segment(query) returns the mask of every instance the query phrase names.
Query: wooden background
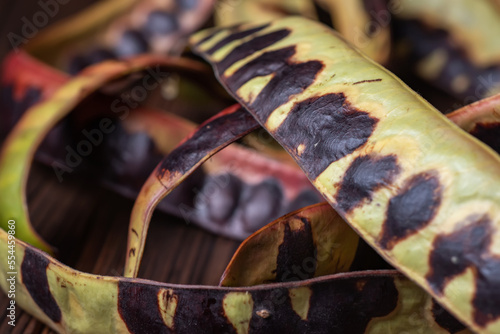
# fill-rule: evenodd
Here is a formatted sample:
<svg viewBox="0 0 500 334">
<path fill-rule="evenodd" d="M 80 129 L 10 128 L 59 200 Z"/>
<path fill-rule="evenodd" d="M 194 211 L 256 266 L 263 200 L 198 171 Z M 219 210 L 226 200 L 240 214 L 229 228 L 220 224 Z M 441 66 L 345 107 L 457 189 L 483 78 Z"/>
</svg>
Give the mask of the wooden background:
<svg viewBox="0 0 500 334">
<path fill-rule="evenodd" d="M 128 220 L 133 202 L 93 184 L 92 180 L 83 180 L 73 177 L 65 178 L 63 183 L 59 183 L 52 169 L 35 163 L 32 167 L 28 184 L 28 204 L 30 217 L 37 231 L 51 244 L 58 248 L 60 261 L 79 270 L 96 274 L 109 275 L 121 275 L 124 265 Z M 216 285 L 225 267 L 240 242 L 214 235 L 195 226 L 186 224 L 180 219 L 159 213 L 153 217 L 143 261 L 139 277 L 163 282 Z M 0 0 L 0 20 L 1 24 L 0 55 L 2 59 L 12 48 L 7 37 L 10 31 L 20 35 L 24 17 L 31 21 L 34 13 L 40 10 L 37 0 Z M 55 333 L 28 314 L 17 308 L 16 327 L 7 325 L 7 296 L 0 291 L 0 333 Z M 50 24 L 88 5 L 91 1 L 69 0 L 50 21 Z"/>
</svg>

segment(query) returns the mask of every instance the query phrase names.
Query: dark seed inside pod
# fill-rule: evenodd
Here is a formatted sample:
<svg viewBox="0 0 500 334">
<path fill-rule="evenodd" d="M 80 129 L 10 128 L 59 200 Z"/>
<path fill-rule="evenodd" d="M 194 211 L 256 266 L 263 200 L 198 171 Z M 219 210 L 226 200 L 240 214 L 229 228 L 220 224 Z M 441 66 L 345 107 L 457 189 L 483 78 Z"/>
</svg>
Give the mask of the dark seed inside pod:
<svg viewBox="0 0 500 334">
<path fill-rule="evenodd" d="M 154 11 L 151 12 L 145 25 L 144 30 L 147 35 L 161 35 L 170 33 L 178 29 L 178 24 L 176 16 L 170 13 L 162 11 Z"/>
<path fill-rule="evenodd" d="M 290 202 L 286 208 L 282 213 L 283 214 L 297 210 L 307 206 L 315 204 L 325 200 L 316 192 L 308 189 L 309 190 L 305 190 L 298 194 L 296 198 L 291 202 Z"/>
<path fill-rule="evenodd" d="M 178 0 L 178 4 L 180 8 L 188 10 L 193 9 L 198 5 L 199 0 Z"/>
<path fill-rule="evenodd" d="M 149 46 L 145 38 L 141 32 L 134 30 L 127 30 L 122 36 L 117 46 L 116 47 L 115 51 L 119 58 L 131 56 L 147 52 L 149 50 Z"/>
<path fill-rule="evenodd" d="M 243 208 L 243 223 L 246 231 L 253 232 L 262 227 L 266 224 L 279 217 L 279 214 L 281 210 L 281 203 L 283 195 L 280 185 L 274 179 L 268 179 L 257 185 L 251 187 L 242 202 Z"/>
<path fill-rule="evenodd" d="M 68 72 L 72 75 L 74 75 L 81 71 L 84 68 L 91 64 L 90 63 L 86 56 L 80 55 L 72 58 L 69 63 L 68 68 Z"/>
<path fill-rule="evenodd" d="M 115 122 L 108 128 L 112 130 L 108 133 L 103 133 L 98 131 L 100 121 L 94 121 L 85 128 L 86 133 L 76 140 L 83 141 L 81 140 L 92 142 L 93 148 L 92 153 L 87 160 L 93 164 L 93 168 L 99 172 L 107 182 L 120 184 L 124 187 L 131 187 L 138 190 L 161 159 L 161 155 L 157 153 L 154 144 L 151 139 L 147 134 L 142 132 L 130 133 L 118 122 Z"/>
<path fill-rule="evenodd" d="M 96 49 L 90 52 L 88 56 L 88 61 L 92 64 L 98 63 L 104 61 L 112 59 L 116 59 L 116 55 L 112 51 L 105 49 L 99 48 L 101 49 Z"/>
<path fill-rule="evenodd" d="M 71 74 L 75 74 L 79 72 L 86 67 L 90 65 L 98 63 L 103 61 L 112 59 L 116 59 L 116 55 L 112 51 L 100 48 L 92 50 L 89 54 L 81 55 L 76 56 L 70 61 L 68 70 Z"/>
<path fill-rule="evenodd" d="M 495 123 L 486 123 L 484 124 L 480 123 L 476 124 L 474 129 L 470 133 L 477 138 L 492 148 L 498 153 L 500 154 L 500 122 Z"/>
<path fill-rule="evenodd" d="M 237 206 L 241 192 L 242 186 L 242 180 L 231 174 L 223 174 L 207 178 L 201 192 L 197 196 L 196 203 L 201 215 L 207 214 L 210 219 L 215 222 L 221 224 L 225 223 L 229 220 Z"/>
</svg>

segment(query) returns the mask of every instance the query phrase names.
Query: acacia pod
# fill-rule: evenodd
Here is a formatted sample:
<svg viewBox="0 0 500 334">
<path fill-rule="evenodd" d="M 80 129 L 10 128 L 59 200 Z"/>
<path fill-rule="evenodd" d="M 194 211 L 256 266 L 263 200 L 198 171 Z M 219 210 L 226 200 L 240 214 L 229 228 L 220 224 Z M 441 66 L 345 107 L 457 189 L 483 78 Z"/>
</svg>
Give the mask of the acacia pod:
<svg viewBox="0 0 500 334">
<path fill-rule="evenodd" d="M 172 196 L 168 196 L 159 204 L 158 208 L 201 226 L 215 233 L 242 240 L 259 228 L 286 213 L 321 201 L 321 197 L 302 172 L 295 164 L 292 166 L 265 156 L 260 153 L 237 144 L 231 144 L 202 165 L 192 179 L 180 185 Z M 162 111 L 141 108 L 132 112 L 123 122 L 124 127 L 130 136 L 147 134 L 163 156 L 169 154 L 180 141 L 196 129 L 195 125 L 181 118 Z M 127 187 L 127 179 L 115 179 L 116 187 Z M 130 193 L 136 195 L 141 188 L 131 187 Z M 109 150 L 104 146 L 104 155 L 109 161 Z M 142 185 L 146 179 L 141 178 L 137 181 Z M 132 173 L 125 178 L 134 178 Z M 148 174 L 149 170 L 140 168 Z M 124 147 L 117 147 L 121 151 Z"/>
<path fill-rule="evenodd" d="M 499 92 L 500 86 L 500 45 L 497 41 L 497 35 L 500 30 L 500 12 L 497 5 L 492 0 L 480 0 L 471 2 L 462 0 L 456 1 L 445 0 L 439 1 L 421 1 L 403 0 L 398 2 L 398 9 L 394 14 L 394 43 L 400 45 L 399 49 L 406 48 L 411 58 L 411 65 L 418 75 L 435 86 L 458 98 L 463 99 L 467 104 Z M 441 15 L 445 10 L 449 15 Z"/>
<path fill-rule="evenodd" d="M 17 223 L 17 237 L 45 251 L 51 251 L 50 246 L 45 243 L 32 228 L 26 208 L 25 187 L 31 161 L 37 148 L 45 136 L 55 124 L 77 106 L 80 101 L 107 83 L 115 82 L 131 73 L 149 70 L 161 80 L 161 66 L 191 71 L 193 64 L 188 60 L 150 56 L 143 56 L 129 62 L 107 62 L 88 69 L 57 90 L 50 98 L 39 103 L 28 110 L 10 133 L 4 143 L 0 152 L 0 190 L 2 194 L 0 198 L 0 227 L 7 229 L 7 221 L 14 218 Z M 103 128 L 108 130 L 111 121 L 108 117 L 100 121 Z M 59 166 L 59 169 L 72 170 L 67 166 Z M 156 69 L 150 68 L 156 65 Z"/>
<path fill-rule="evenodd" d="M 165 158 L 160 162 L 143 186 L 134 204 L 130 220 L 127 247 L 127 253 L 124 273 L 125 277 L 137 277 L 143 253 L 150 221 L 154 210 L 161 200 L 167 195 L 197 168 L 214 154 L 233 142 L 259 127 L 258 123 L 245 111 L 237 104 L 221 112 L 204 123 Z"/>
<path fill-rule="evenodd" d="M 496 40 L 496 35 L 500 28 L 500 13 L 493 1 L 487 0 L 480 0 L 471 2 L 466 0 L 457 0 L 459 1 L 445 0 L 436 1 L 426 0 L 417 2 L 410 0 L 400 0 L 398 5 L 397 18 L 407 20 L 419 20 L 429 27 L 435 29 L 440 29 L 445 31 L 449 34 L 451 39 L 466 53 L 468 59 L 478 67 L 485 68 L 499 64 L 500 60 L 500 44 L 491 42 Z M 442 13 L 450 8 L 449 6 L 453 6 L 453 10 L 449 12 L 450 15 L 443 16 Z"/>
<path fill-rule="evenodd" d="M 228 265 L 221 278 L 220 286 L 230 287 L 247 286 L 278 282 L 288 282 L 302 280 L 349 271 L 363 271 L 383 268 L 385 262 L 377 256 L 373 250 L 364 247 L 364 243 L 333 209 L 328 203 L 320 203 L 302 209 L 284 216 L 269 224 L 249 237 L 241 244 Z M 437 317 L 429 314 L 419 325 L 419 331 L 434 332 L 434 330 L 423 328 L 434 327 L 426 322 L 437 323 L 451 332 L 469 332 L 464 326 L 441 308 L 440 314 L 443 318 L 447 318 L 446 325 Z M 401 330 L 412 332 L 411 325 Z M 433 301 L 433 309 L 438 304 Z M 396 320 L 393 325 L 399 327 Z"/>
<path fill-rule="evenodd" d="M 246 22 L 267 22 L 279 18 L 292 15 L 301 15 L 315 20 L 317 17 L 313 2 L 309 0 L 241 0 L 234 2 L 228 2 L 222 1 L 217 4 L 215 11 L 215 22 L 217 26 L 227 26 L 240 24 Z"/>
<path fill-rule="evenodd" d="M 235 253 L 223 274 L 220 282 L 220 286 L 250 286 L 275 282 L 286 282 L 305 279 L 348 271 L 353 263 L 358 249 L 359 237 L 341 218 L 328 203 L 320 203 L 288 214 L 267 225 L 253 234 L 243 242 Z"/>
<path fill-rule="evenodd" d="M 82 334 L 86 333 L 105 334 L 123 333 L 140 334 L 161 333 L 194 334 L 210 333 L 219 334 L 269 334 L 283 332 L 298 334 L 312 332 L 320 334 L 335 333 L 386 333 L 392 330 L 410 331 L 423 330 L 427 333 L 469 333 L 434 302 L 427 293 L 395 271 L 390 270 L 341 274 L 296 282 L 281 283 L 242 288 L 231 288 L 169 284 L 142 279 L 95 275 L 74 270 L 24 242 L 16 240 L 16 304 L 60 333 Z M 0 286 L 5 291 L 9 290 L 7 262 L 3 260 L 0 264 Z M 0 228 L 0 252 L 8 252 L 8 234 Z"/>
<path fill-rule="evenodd" d="M 178 55 L 185 47 L 187 36 L 198 28 L 207 20 L 213 9 L 214 0 L 181 1 L 127 0 L 107 0 L 92 5 L 78 13 L 44 29 L 24 46 L 25 50 L 37 58 L 56 67 L 61 68 L 74 74 L 86 66 L 109 59 L 121 59 L 145 53 L 152 53 L 160 55 Z"/>
<path fill-rule="evenodd" d="M 500 94 L 498 94 L 463 107 L 447 115 L 448 118 L 460 127 L 491 147 L 498 153 L 500 153 Z"/>
<path fill-rule="evenodd" d="M 311 181 L 342 217 L 374 248 L 389 262 L 435 297 L 445 307 L 473 330 L 485 333 L 500 332 L 499 276 L 500 214 L 500 158 L 494 151 L 462 131 L 396 77 L 348 45 L 334 32 L 322 25 L 303 18 L 291 17 L 265 25 L 243 25 L 237 28 L 209 30 L 198 33 L 191 40 L 194 49 L 211 63 L 222 84 L 275 138 L 294 157 Z"/>
<path fill-rule="evenodd" d="M 332 0 L 317 0 L 331 15 L 333 27 L 345 38 L 372 59 L 381 64 L 386 65 L 389 59 L 391 48 L 391 27 L 392 15 L 386 0 L 354 0 L 350 1 Z"/>
<path fill-rule="evenodd" d="M 275 155 L 269 158 L 259 152 L 234 144 L 205 164 L 200 171 L 159 204 L 159 209 L 183 218 L 215 233 L 242 240 L 259 228 L 287 212 L 321 201 L 321 197 L 292 159 L 285 161 L 275 159 Z M 104 108 L 112 102 L 99 95 L 93 95 L 97 108 L 83 108 L 80 102 L 69 118 L 48 133 L 37 152 L 35 159 L 54 168 L 59 181 L 66 179 L 67 145 L 75 149 L 82 138 L 75 137 L 83 131 L 94 133 L 103 117 L 113 119 L 114 131 L 105 134 L 103 140 L 85 160 L 87 170 L 79 173 L 94 173 L 99 176 L 102 184 L 124 196 L 135 199 L 142 185 L 151 171 L 160 161 L 162 157 L 172 151 L 176 145 L 196 128 L 195 124 L 165 111 L 143 106 L 130 110 L 126 117 L 118 117 Z M 47 66 L 22 51 L 12 55 L 4 62 L 2 102 L 9 107 L 1 111 L 2 117 L 13 120 L 1 124 L 6 128 L 3 132 L 8 133 L 16 120 L 33 104 L 49 97 L 69 79 L 66 75 Z M 260 214 L 249 223 L 245 217 L 253 211 L 247 208 L 259 199 L 249 200 L 253 193 L 260 188 L 275 190 L 268 201 L 261 203 Z M 205 72 L 198 62 L 190 61 L 192 72 L 178 72 L 184 77 L 207 77 L 208 67 Z M 126 93 L 128 89 L 121 94 L 111 95 L 112 100 Z M 30 92 L 38 92 L 34 101 Z M 83 119 L 92 114 L 89 121 Z M 19 69 L 15 72 L 11 66 Z M 13 97 L 14 101 L 6 101 Z"/>
<path fill-rule="evenodd" d="M 30 107 L 41 100 L 48 97 L 64 83 L 69 79 L 64 73 L 47 66 L 39 61 L 30 56 L 23 51 L 9 53 L 3 60 L 2 63 L 0 87 L 0 102 L 3 107 L 1 111 L 2 121 L 0 125 L 0 140 L 4 139 L 7 134 L 14 126 L 20 118 L 23 113 Z"/>
</svg>

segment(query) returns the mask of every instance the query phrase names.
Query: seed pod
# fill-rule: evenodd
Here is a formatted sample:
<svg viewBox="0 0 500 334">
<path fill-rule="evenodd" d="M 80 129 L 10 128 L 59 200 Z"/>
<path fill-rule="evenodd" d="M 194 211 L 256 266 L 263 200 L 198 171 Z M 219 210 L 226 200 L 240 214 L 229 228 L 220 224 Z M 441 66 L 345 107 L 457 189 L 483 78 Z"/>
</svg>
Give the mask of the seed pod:
<svg viewBox="0 0 500 334">
<path fill-rule="evenodd" d="M 318 0 L 318 3 L 324 7 L 331 15 L 333 27 L 346 39 L 366 54 L 372 59 L 381 64 L 387 65 L 391 50 L 391 28 L 392 14 L 386 0 L 356 0 L 352 1 L 330 0 Z"/>
<path fill-rule="evenodd" d="M 187 36 L 203 24 L 210 14 L 214 5 L 214 0 L 197 0 L 186 6 L 185 1 L 161 1 L 148 0 L 142 1 L 132 0 L 120 1 L 101 2 L 90 6 L 81 12 L 44 29 L 32 40 L 26 45 L 25 50 L 37 58 L 54 66 L 74 74 L 89 65 L 108 59 L 114 59 L 133 56 L 148 52 L 161 55 L 178 55 L 185 46 Z"/>
<path fill-rule="evenodd" d="M 312 1 L 296 0 L 241 0 L 236 2 L 222 1 L 217 4 L 215 12 L 215 20 L 217 26 L 227 26 L 240 24 L 246 22 L 267 22 L 290 15 L 300 15 L 312 19 L 316 19 L 317 15 Z"/>
<path fill-rule="evenodd" d="M 142 257 L 150 221 L 154 210 L 161 200 L 167 195 L 198 167 L 215 153 L 258 127 L 258 123 L 237 104 L 226 109 L 203 124 L 164 159 L 160 163 L 144 184 L 138 196 L 133 208 L 130 221 L 127 248 L 127 254 L 124 272 L 125 277 L 136 277 Z"/>
<path fill-rule="evenodd" d="M 96 275 L 80 272 L 68 267 L 28 244 L 18 240 L 16 244 L 16 255 L 18 259 L 15 269 L 18 273 L 16 284 L 16 304 L 60 333 L 131 334 L 166 333 L 249 333 L 270 334 L 286 330 L 290 333 L 301 334 L 311 330 L 319 334 L 331 333 L 333 327 L 341 333 L 379 333 L 394 330 L 422 329 L 426 332 L 447 333 L 469 333 L 442 309 L 420 288 L 394 271 L 362 272 L 323 277 L 304 281 L 273 284 L 242 288 L 230 288 L 168 284 L 139 279 Z M 0 267 L 1 288 L 8 292 L 6 261 L 1 261 Z M 0 251 L 6 253 L 8 234 L 0 228 Z"/>
<path fill-rule="evenodd" d="M 422 1 L 400 0 L 394 15 L 394 24 L 393 28 L 395 39 L 394 43 L 402 47 L 406 48 L 411 58 L 411 66 L 418 75 L 435 86 L 468 103 L 487 97 L 499 92 L 500 86 L 500 46 L 496 36 L 500 28 L 500 13 L 498 5 L 490 0 L 480 0 L 472 2 L 443 0 L 439 1 Z M 450 14 L 443 17 L 444 10 Z"/>
<path fill-rule="evenodd" d="M 358 236 L 327 203 L 320 203 L 288 214 L 269 224 L 245 240 L 240 246 L 234 255 L 221 278 L 220 286 L 250 286 L 275 282 L 288 282 L 349 271 L 356 255 L 359 240 Z"/>
<path fill-rule="evenodd" d="M 293 156 L 309 178 L 328 201 L 362 237 L 388 261 L 434 296 L 438 301 L 474 330 L 492 334 L 500 330 L 500 305 L 489 296 L 500 289 L 498 252 L 499 235 L 496 231 L 500 225 L 500 175 L 500 157 L 488 148 L 460 130 L 424 100 L 393 75 L 347 45 L 336 33 L 321 25 L 302 18 L 286 18 L 267 25 L 250 25 L 201 32 L 192 38 L 192 44 L 196 51 L 212 63 L 222 84 L 276 139 Z M 466 239 L 473 234 L 472 242 Z"/>
<path fill-rule="evenodd" d="M 491 147 L 498 153 L 500 153 L 500 93 L 491 97 L 479 101 L 470 105 L 468 105 L 447 115 L 447 117 L 460 127 Z"/>
<path fill-rule="evenodd" d="M 86 97 L 107 83 L 115 81 L 129 74 L 150 69 L 155 75 L 162 75 L 160 66 L 171 67 L 186 71 L 190 71 L 193 64 L 186 60 L 175 61 L 171 59 L 151 56 L 138 58 L 132 62 L 123 63 L 119 62 L 103 64 L 92 68 L 59 89 L 50 98 L 32 107 L 16 125 L 7 138 L 0 153 L 0 174 L 2 178 L 0 185 L 0 190 L 3 194 L 0 198 L 0 227 L 6 229 L 8 220 L 16 216 L 17 226 L 17 237 L 45 251 L 51 251 L 50 247 L 42 240 L 32 228 L 26 211 L 25 192 L 24 186 L 26 182 L 31 161 L 38 145 L 53 126 L 73 109 Z M 72 155 L 71 162 L 75 165 L 69 166 L 53 166 L 57 173 L 69 172 L 78 165 L 83 158 Z M 101 125 L 107 129 L 111 120 L 107 119 L 108 123 Z M 151 66 L 156 66 L 156 69 L 151 70 Z M 161 71 L 155 74 L 155 70 Z"/>
<path fill-rule="evenodd" d="M 298 167 L 267 157 L 260 153 L 237 144 L 233 144 L 220 152 L 202 165 L 196 175 L 196 180 L 184 182 L 160 203 L 158 208 L 201 226 L 215 233 L 242 240 L 269 222 L 286 213 L 321 201 L 321 197 Z M 130 134 L 147 133 L 163 156 L 169 154 L 180 141 L 195 129 L 194 124 L 165 112 L 142 108 L 136 111 L 132 111 L 130 116 L 122 122 Z M 248 199 L 253 190 L 271 183 L 274 194 L 266 193 L 268 200 L 264 205 L 273 208 L 258 221 L 245 222 L 245 214 L 253 204 Z M 117 182 L 117 187 L 127 185 L 127 179 Z M 137 194 L 141 188 L 134 187 L 132 193 Z M 142 185 L 146 179 L 141 179 L 137 181 Z M 151 170 L 144 170 L 148 175 Z M 129 179 L 134 177 L 131 172 Z M 114 149 L 119 152 L 120 147 Z"/>
</svg>

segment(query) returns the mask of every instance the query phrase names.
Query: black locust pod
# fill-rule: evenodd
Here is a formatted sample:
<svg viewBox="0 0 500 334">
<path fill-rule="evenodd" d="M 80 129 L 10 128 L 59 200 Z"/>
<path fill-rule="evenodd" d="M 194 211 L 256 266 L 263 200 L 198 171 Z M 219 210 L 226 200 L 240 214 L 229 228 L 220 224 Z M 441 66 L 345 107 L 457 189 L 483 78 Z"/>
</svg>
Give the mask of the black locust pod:
<svg viewBox="0 0 500 334">
<path fill-rule="evenodd" d="M 303 18 L 293 17 L 261 25 L 243 25 L 237 28 L 209 30 L 197 34 L 190 40 L 195 50 L 210 62 L 223 85 L 276 139 L 295 159 L 316 187 L 343 218 L 374 248 L 389 262 L 435 297 L 437 301 L 472 329 L 486 333 L 497 333 L 500 329 L 500 282 L 498 274 L 500 267 L 500 235 L 497 231 L 500 225 L 500 157 L 486 146 L 462 131 L 392 74 L 364 56 L 327 27 Z"/>
</svg>

